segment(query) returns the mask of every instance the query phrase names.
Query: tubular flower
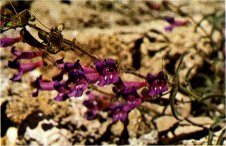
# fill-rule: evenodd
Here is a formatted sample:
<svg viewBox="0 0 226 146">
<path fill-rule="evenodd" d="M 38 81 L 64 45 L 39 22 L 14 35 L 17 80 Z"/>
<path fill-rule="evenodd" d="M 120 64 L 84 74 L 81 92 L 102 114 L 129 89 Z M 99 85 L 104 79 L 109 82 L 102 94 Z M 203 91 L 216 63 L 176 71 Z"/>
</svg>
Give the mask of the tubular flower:
<svg viewBox="0 0 226 146">
<path fill-rule="evenodd" d="M 67 81 L 57 82 L 54 84 L 54 88 L 58 91 L 58 94 L 54 99 L 58 101 L 63 101 L 71 97 L 78 97 L 82 96 L 83 92 L 85 91 L 88 86 L 88 83 L 85 77 L 83 72 L 79 71 L 71 71 L 69 74 L 68 80 Z"/>
<path fill-rule="evenodd" d="M 42 56 L 42 51 L 33 52 L 29 51 L 30 52 L 24 52 L 16 50 L 15 51 L 15 47 L 12 47 L 11 52 L 11 53 L 17 57 L 17 59 L 30 59 L 35 57 Z"/>
<path fill-rule="evenodd" d="M 168 16 L 168 17 L 165 18 L 165 19 L 170 25 L 164 28 L 166 32 L 171 32 L 172 31 L 174 27 L 184 26 L 188 24 L 190 22 L 186 20 L 175 20 L 175 18 L 173 17 Z"/>
<path fill-rule="evenodd" d="M 70 71 L 69 74 L 68 80 L 66 81 L 66 85 L 69 87 L 70 91 L 68 94 L 69 98 L 70 97 L 74 96 L 77 97 L 81 96 L 88 86 L 88 82 L 83 71 L 79 70 L 75 71 Z"/>
<path fill-rule="evenodd" d="M 20 36 L 18 37 L 13 38 L 7 37 L 0 38 L 0 47 L 6 47 L 14 45 L 13 44 L 18 42 L 21 41 L 22 38 Z"/>
<path fill-rule="evenodd" d="M 160 71 L 157 76 L 151 75 L 153 74 L 148 74 L 147 76 L 147 80 L 149 85 L 149 89 L 148 94 L 150 96 L 155 96 L 159 95 L 168 90 L 167 83 L 164 77 L 164 75 L 163 71 Z"/>
<path fill-rule="evenodd" d="M 96 69 L 100 76 L 99 79 L 98 85 L 101 86 L 102 86 L 118 82 L 119 78 L 117 67 L 115 61 L 111 59 L 107 59 L 104 61 L 98 61 L 95 63 Z"/>
<path fill-rule="evenodd" d="M 123 104 L 119 103 L 121 104 L 114 104 L 110 106 L 111 116 L 112 116 L 113 122 L 115 122 L 120 121 L 125 122 L 125 121 L 127 117 L 128 112 L 131 110 L 130 106 L 126 105 L 128 104 Z"/>
<path fill-rule="evenodd" d="M 54 90 L 55 89 L 54 86 L 56 83 L 55 81 L 51 81 L 43 80 L 41 75 L 39 78 L 37 78 L 34 84 L 34 86 L 38 89 L 32 93 L 33 98 L 34 97 L 37 97 L 39 92 L 39 90 Z"/>
<path fill-rule="evenodd" d="M 116 84 L 120 86 L 115 88 L 114 88 L 116 92 L 116 94 L 118 97 L 121 96 L 125 99 L 128 105 L 126 106 L 128 106 L 132 109 L 137 107 L 141 104 L 142 100 L 142 96 L 141 98 L 139 94 L 138 94 L 136 90 L 142 87 L 147 84 L 144 82 L 140 82 L 134 83 L 136 82 L 131 82 L 131 84 L 128 82 L 122 83 L 124 82 L 118 82 L 118 84 Z M 119 84 L 121 84 L 123 85 L 119 85 Z"/>
<path fill-rule="evenodd" d="M 54 100 L 59 101 L 64 101 L 69 98 L 68 93 L 70 92 L 69 87 L 68 88 L 65 81 L 61 81 L 63 82 L 57 82 L 54 84 L 54 88 L 58 91 L 58 95 L 54 98 Z"/>
<path fill-rule="evenodd" d="M 108 102 L 105 96 L 97 95 L 90 92 L 87 92 L 88 99 L 83 102 L 83 105 L 87 107 L 88 111 L 86 113 L 86 119 L 90 120 L 95 118 L 98 112 L 98 111 L 106 109 L 110 104 L 110 102 Z"/>
<path fill-rule="evenodd" d="M 135 108 L 141 104 L 141 98 L 138 94 L 135 88 L 136 87 L 133 87 L 129 88 L 125 88 L 122 92 L 121 90 L 121 95 L 127 102 L 130 106 L 131 108 Z"/>
<path fill-rule="evenodd" d="M 113 89 L 113 90 L 116 94 L 118 96 L 122 96 L 120 95 L 124 96 L 122 97 L 129 96 L 131 93 L 135 95 L 135 92 L 137 97 L 137 95 L 139 96 L 136 91 L 137 90 L 143 87 L 148 85 L 146 81 L 144 82 L 129 81 L 125 81 L 123 82 L 120 78 L 118 82 L 114 84 L 116 86 Z"/>
<path fill-rule="evenodd" d="M 8 62 L 8 66 L 11 68 L 17 69 L 18 71 L 18 73 L 14 75 L 11 79 L 11 80 L 16 81 L 21 81 L 22 75 L 27 72 L 31 71 L 35 69 L 43 64 L 42 61 L 35 62 L 25 63 L 21 63 L 16 60 L 18 59 L 13 60 L 15 61 L 10 61 Z"/>
<path fill-rule="evenodd" d="M 65 64 L 63 61 L 64 58 L 60 59 L 56 61 L 57 66 L 61 69 L 61 72 L 52 78 L 54 81 L 61 81 L 63 79 L 63 75 L 71 70 L 75 69 L 74 68 L 74 64 L 72 63 L 66 62 Z"/>
</svg>

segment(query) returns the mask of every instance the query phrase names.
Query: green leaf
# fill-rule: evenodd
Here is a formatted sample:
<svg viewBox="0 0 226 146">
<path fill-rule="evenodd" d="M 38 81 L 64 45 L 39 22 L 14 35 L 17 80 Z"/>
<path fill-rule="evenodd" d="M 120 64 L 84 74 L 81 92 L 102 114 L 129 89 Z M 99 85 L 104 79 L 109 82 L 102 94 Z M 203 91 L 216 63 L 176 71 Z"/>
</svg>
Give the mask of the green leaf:
<svg viewBox="0 0 226 146">
<path fill-rule="evenodd" d="M 175 74 L 173 78 L 173 89 L 171 90 L 170 97 L 170 105 L 173 116 L 178 120 L 183 120 L 179 118 L 179 114 L 176 109 L 175 104 L 175 100 L 179 87 L 180 83 L 179 78 L 179 69 L 182 63 L 182 61 L 184 57 L 187 53 L 185 53 L 181 55 L 178 66 L 176 69 Z"/>
<path fill-rule="evenodd" d="M 208 142 L 208 145 L 212 145 L 213 135 L 213 131 L 209 130 L 208 140 L 207 144 Z"/>
<path fill-rule="evenodd" d="M 212 145 L 213 135 L 214 131 L 218 128 L 220 123 L 224 121 L 224 117 L 220 116 L 221 117 L 216 118 L 215 122 L 213 123 L 209 129 L 208 141 L 208 145 Z M 221 135 L 218 140 L 219 144 L 221 141 Z"/>
</svg>

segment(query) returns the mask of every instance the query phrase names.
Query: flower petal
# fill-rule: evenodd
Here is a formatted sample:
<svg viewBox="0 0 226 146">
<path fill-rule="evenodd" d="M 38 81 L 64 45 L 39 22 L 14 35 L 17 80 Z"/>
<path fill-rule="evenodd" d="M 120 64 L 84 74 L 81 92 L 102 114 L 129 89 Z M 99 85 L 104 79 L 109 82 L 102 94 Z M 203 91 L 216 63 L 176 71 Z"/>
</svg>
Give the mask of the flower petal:
<svg viewBox="0 0 226 146">
<path fill-rule="evenodd" d="M 18 37 L 13 38 L 7 37 L 0 38 L 0 47 L 6 47 L 11 46 L 15 43 L 19 42 L 22 38 L 20 36 Z"/>
<path fill-rule="evenodd" d="M 17 58 L 18 59 L 30 59 L 35 57 L 40 56 L 42 55 L 42 51 L 30 52 L 32 51 L 27 52 L 23 52 L 21 51 L 15 50 L 15 47 L 12 47 L 11 51 L 13 55 L 14 54 Z"/>
</svg>

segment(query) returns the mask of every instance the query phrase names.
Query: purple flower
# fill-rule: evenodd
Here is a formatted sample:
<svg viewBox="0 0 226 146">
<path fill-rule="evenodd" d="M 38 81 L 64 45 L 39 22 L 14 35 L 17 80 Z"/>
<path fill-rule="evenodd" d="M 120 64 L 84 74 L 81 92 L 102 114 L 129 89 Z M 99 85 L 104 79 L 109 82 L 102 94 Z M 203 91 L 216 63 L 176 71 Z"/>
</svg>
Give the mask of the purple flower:
<svg viewBox="0 0 226 146">
<path fill-rule="evenodd" d="M 18 73 L 14 75 L 11 79 L 14 81 L 21 81 L 22 75 L 27 72 L 31 71 L 35 69 L 43 64 L 42 61 L 35 62 L 23 63 L 18 62 L 16 58 L 14 61 L 10 61 L 8 62 L 8 66 L 11 68 L 17 69 L 18 71 Z"/>
<path fill-rule="evenodd" d="M 130 100 L 130 95 L 131 97 L 133 96 L 137 98 L 139 98 L 139 96 L 136 90 L 137 90 L 145 86 L 147 86 L 147 82 L 143 82 L 129 81 L 125 82 L 127 81 L 123 82 L 120 78 L 118 82 L 114 84 L 116 86 L 113 89 L 113 90 L 119 98 L 119 96 L 121 96 L 127 100 Z"/>
<path fill-rule="evenodd" d="M 11 46 L 15 43 L 20 41 L 20 40 L 23 38 L 19 36 L 19 37 L 12 38 L 6 37 L 0 38 L 0 47 L 6 47 Z"/>
<path fill-rule="evenodd" d="M 52 78 L 54 81 L 61 81 L 63 79 L 63 75 L 66 73 L 70 72 L 71 70 L 78 69 L 78 68 L 82 70 L 82 68 L 80 64 L 79 65 L 79 60 L 78 60 L 74 63 L 66 62 L 65 64 L 63 61 L 64 58 L 60 59 L 56 61 L 57 66 L 61 69 L 61 72 Z"/>
<path fill-rule="evenodd" d="M 117 67 L 115 61 L 112 59 L 107 59 L 104 61 L 97 61 L 95 64 L 96 69 L 100 76 L 99 79 L 98 85 L 101 86 L 102 86 L 118 82 L 119 78 Z"/>
<path fill-rule="evenodd" d="M 74 97 L 79 97 L 83 94 L 84 90 L 88 87 L 88 82 L 83 71 L 79 70 L 75 71 L 70 71 L 69 74 L 67 82 L 66 80 L 66 85 L 69 87 L 70 91 L 68 94 L 69 97 L 76 96 Z"/>
<path fill-rule="evenodd" d="M 168 90 L 167 83 L 164 77 L 164 75 L 163 71 L 160 71 L 157 76 L 151 75 L 153 74 L 148 74 L 147 76 L 147 80 L 149 85 L 149 89 L 148 94 L 150 96 L 155 96 L 159 95 Z"/>
<path fill-rule="evenodd" d="M 42 51 L 33 52 L 29 51 L 30 52 L 24 52 L 16 50 L 15 51 L 15 47 L 12 47 L 11 52 L 13 54 L 18 58 L 16 59 L 30 59 L 38 56 L 42 56 Z"/>
<path fill-rule="evenodd" d="M 135 108 L 136 108 L 141 105 L 142 99 L 142 97 L 138 98 L 134 98 L 133 100 L 129 100 L 127 103 L 127 107 L 128 105 L 131 110 Z"/>
<path fill-rule="evenodd" d="M 133 86 L 131 87 L 127 87 L 123 88 L 120 92 L 117 93 L 118 96 L 122 96 L 126 101 L 127 102 L 127 106 L 129 106 L 131 110 L 132 109 L 135 108 L 139 106 L 140 106 L 141 102 L 142 102 L 142 98 L 137 92 L 135 87 Z"/>
<path fill-rule="evenodd" d="M 83 105 L 87 107 L 88 111 L 86 113 L 86 119 L 90 120 L 95 118 L 98 112 L 98 111 L 106 109 L 110 104 L 110 102 L 108 102 L 105 96 L 97 95 L 89 92 L 87 93 L 88 99 L 89 100 L 85 100 L 83 103 Z"/>
<path fill-rule="evenodd" d="M 170 25 L 164 28 L 166 32 L 171 32 L 172 31 L 174 27 L 184 26 L 188 24 L 190 22 L 186 20 L 175 20 L 175 18 L 173 17 L 167 16 L 165 19 Z"/>
<path fill-rule="evenodd" d="M 114 122 L 120 121 L 125 122 L 125 121 L 127 117 L 128 112 L 131 110 L 130 106 L 126 105 L 128 104 L 123 104 L 119 103 L 121 104 L 114 104 L 110 106 L 111 114 L 113 121 Z"/>
<path fill-rule="evenodd" d="M 54 85 L 57 83 L 55 81 L 51 81 L 43 80 L 41 75 L 39 78 L 37 78 L 34 84 L 34 86 L 38 89 L 32 93 L 33 98 L 34 97 L 37 97 L 39 92 L 39 90 L 54 90 L 55 89 Z"/>
</svg>

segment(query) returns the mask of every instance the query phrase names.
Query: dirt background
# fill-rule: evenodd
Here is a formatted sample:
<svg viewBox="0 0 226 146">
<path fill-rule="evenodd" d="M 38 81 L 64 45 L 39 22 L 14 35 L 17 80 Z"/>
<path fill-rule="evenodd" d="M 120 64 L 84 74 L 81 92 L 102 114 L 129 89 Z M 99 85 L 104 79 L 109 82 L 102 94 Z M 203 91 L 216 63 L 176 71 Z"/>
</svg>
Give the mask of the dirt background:
<svg viewBox="0 0 226 146">
<path fill-rule="evenodd" d="M 167 16 L 174 16 L 178 19 L 183 20 L 189 20 L 191 18 L 198 22 L 202 19 L 204 15 L 220 11 L 224 11 L 224 1 L 216 0 L 194 0 L 190 1 L 184 0 L 170 1 L 175 5 L 183 5 L 182 10 L 192 15 L 188 17 L 175 16 L 175 13 L 162 9 L 160 10 L 150 9 L 145 1 L 122 0 L 96 1 L 65 1 L 55 0 L 49 1 L 45 0 L 35 0 L 31 2 L 23 2 L 23 6 L 29 9 L 41 23 L 37 22 L 36 25 L 44 29 L 58 26 L 64 24 L 63 36 L 70 40 L 76 38 L 76 42 L 80 44 L 87 51 L 99 58 L 112 58 L 117 60 L 120 65 L 134 68 L 144 75 L 151 72 L 156 75 L 159 71 L 164 70 L 169 74 L 169 79 L 172 79 L 172 70 L 178 65 L 178 54 L 189 53 L 184 59 L 183 67 L 180 73 L 180 81 L 184 82 L 186 73 L 193 67 L 191 74 L 191 78 L 204 66 L 206 58 L 197 54 L 197 48 L 206 54 L 207 58 L 211 56 L 213 49 L 210 45 L 205 45 L 205 41 L 199 41 L 203 34 L 201 30 L 194 32 L 195 23 L 191 23 L 184 27 L 176 28 L 171 32 L 165 34 L 164 29 L 168 24 L 164 19 Z M 38 98 L 32 98 L 31 95 L 33 89 L 30 82 L 35 80 L 40 74 L 45 73 L 45 78 L 50 78 L 55 74 L 56 70 L 44 68 L 33 71 L 25 75 L 22 83 L 13 83 L 10 79 L 16 71 L 11 69 L 7 68 L 7 61 L 13 59 L 9 49 L 5 49 L 1 54 L 1 102 L 2 126 L 1 130 L 2 136 L 1 140 L 3 145 L 50 145 L 93 144 L 92 142 L 98 139 L 99 144 L 120 144 L 120 139 L 123 139 L 122 132 L 124 128 L 120 121 L 111 127 L 110 133 L 106 133 L 108 125 L 110 125 L 111 121 L 106 112 L 101 113 L 102 121 L 98 119 L 90 121 L 84 119 L 84 114 L 87 109 L 82 105 L 82 101 L 87 97 L 74 98 L 64 102 L 58 103 L 52 100 L 56 93 L 42 91 Z M 165 107 L 150 103 L 144 103 L 142 108 L 133 110 L 129 115 L 129 124 L 127 127 L 129 135 L 129 145 L 137 145 L 158 144 L 159 134 L 164 134 L 171 139 L 178 136 L 184 135 L 203 130 L 204 128 L 197 125 L 203 125 L 209 128 L 213 121 L 210 116 L 204 115 L 197 117 L 189 117 L 196 125 L 183 121 L 179 121 L 173 117 L 169 106 Z M 65 61 L 74 61 L 79 58 L 82 64 L 91 64 L 93 60 L 83 54 L 70 52 L 62 52 L 54 56 L 57 58 L 65 57 Z M 185 145 L 207 145 L 207 136 L 202 136 L 196 139 L 192 138 L 178 141 L 178 144 Z M 164 33 L 171 42 L 170 44 L 159 42 L 151 42 L 147 36 L 153 36 L 162 41 L 162 36 L 154 34 L 149 30 L 155 29 Z M 192 105 L 189 103 L 183 103 L 178 105 L 178 110 L 184 118 L 191 114 Z M 35 49 L 23 43 L 19 43 L 15 46 L 20 50 L 28 50 Z M 126 80 L 137 80 L 136 76 L 125 74 L 121 74 L 122 78 Z M 208 33 L 211 32 L 211 24 L 203 21 L 202 25 Z M 218 32 L 213 34 L 213 39 L 217 43 L 223 39 Z M 223 50 L 220 50 L 218 56 L 221 68 L 224 57 Z M 155 125 L 151 124 L 153 116 L 162 112 L 166 113 L 155 120 Z M 188 97 L 181 93 L 177 95 L 177 99 L 188 100 Z M 215 133 L 214 139 L 216 143 L 222 129 Z M 19 32 L 9 31 L 1 35 L 14 35 Z M 33 35 L 37 37 L 37 33 L 33 30 L 29 28 L 28 29 Z M 51 125 L 49 130 L 43 128 L 45 124 Z M 137 40 L 141 40 L 139 47 L 135 47 Z M 162 57 L 168 54 L 170 55 L 163 62 Z M 157 4 L 161 4 L 161 0 L 151 1 Z M 225 106 L 221 103 L 218 108 L 222 110 Z M 111 137 L 106 140 L 104 136 L 111 134 Z M 0 6 L 4 6 L 5 2 L 0 2 Z M 219 90 L 224 88 L 220 83 Z M 167 46 L 162 52 L 161 47 Z M 15 5 L 16 8 L 20 7 L 20 5 Z M 32 129 L 30 125 L 35 125 Z M 175 128 L 172 133 L 172 127 Z"/>
</svg>

